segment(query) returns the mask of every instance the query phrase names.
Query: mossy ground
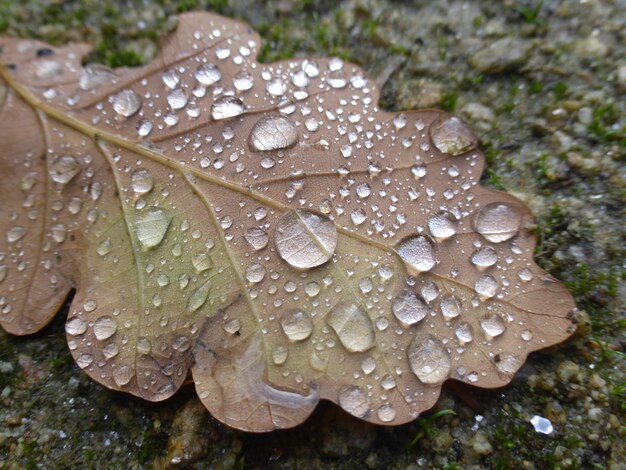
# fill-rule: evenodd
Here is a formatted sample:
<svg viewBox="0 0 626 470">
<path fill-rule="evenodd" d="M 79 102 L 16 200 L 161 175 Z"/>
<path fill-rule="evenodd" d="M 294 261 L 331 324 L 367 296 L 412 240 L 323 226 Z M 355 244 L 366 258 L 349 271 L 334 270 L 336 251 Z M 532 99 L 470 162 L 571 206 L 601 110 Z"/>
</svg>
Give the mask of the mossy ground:
<svg viewBox="0 0 626 470">
<path fill-rule="evenodd" d="M 564 345 L 532 356 L 508 388 L 492 391 L 454 387 L 446 390 L 435 410 L 410 425 L 393 428 L 376 428 L 353 420 L 331 405 L 322 405 L 308 422 L 295 430 L 261 435 L 242 434 L 217 424 L 198 406 L 190 386 L 165 403 L 151 404 L 112 392 L 91 382 L 70 359 L 63 332 L 64 312 L 38 336 L 22 339 L 0 334 L 0 468 L 162 468 L 179 458 L 183 467 L 248 468 L 497 468 L 619 468 L 626 459 L 626 402 L 625 231 L 626 81 L 625 4 L 606 1 L 558 1 L 420 2 L 419 6 L 397 0 L 301 1 L 149 0 L 130 2 L 112 1 L 0 0 L 0 33 L 37 38 L 57 44 L 80 40 L 95 45 L 89 60 L 115 66 L 144 64 L 156 54 L 158 38 L 175 26 L 175 13 L 193 9 L 207 9 L 248 21 L 266 40 L 260 59 L 268 61 L 299 55 L 337 55 L 359 64 L 383 86 L 381 105 L 392 110 L 437 106 L 461 115 L 476 129 L 489 161 L 483 184 L 510 191 L 528 203 L 537 218 L 537 261 L 570 288 L 583 314 L 579 335 Z M 551 436 L 535 433 L 528 419 L 536 414 L 550 418 L 556 430 Z M 509 37 L 513 41 L 500 51 L 496 66 L 478 52 L 484 47 Z M 456 413 L 436 413 L 450 408 Z"/>
</svg>

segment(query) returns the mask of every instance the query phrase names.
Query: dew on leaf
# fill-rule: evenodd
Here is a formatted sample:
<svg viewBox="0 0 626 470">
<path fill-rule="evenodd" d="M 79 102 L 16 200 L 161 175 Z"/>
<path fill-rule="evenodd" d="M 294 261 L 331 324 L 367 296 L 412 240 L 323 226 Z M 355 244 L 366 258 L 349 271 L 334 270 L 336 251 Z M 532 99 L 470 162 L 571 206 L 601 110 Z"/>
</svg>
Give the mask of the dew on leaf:
<svg viewBox="0 0 626 470">
<path fill-rule="evenodd" d="M 115 112 L 122 117 L 130 117 L 137 113 L 141 107 L 142 101 L 139 95 L 134 90 L 126 89 L 121 91 L 112 97 L 112 105 Z"/>
<path fill-rule="evenodd" d="M 431 335 L 416 335 L 409 346 L 407 352 L 410 366 L 412 371 L 423 384 L 437 384 L 441 383 L 448 378 L 451 367 L 451 359 L 449 354 L 442 342 L 437 338 Z"/>
<path fill-rule="evenodd" d="M 368 315 L 364 310 L 353 303 L 346 302 L 333 307 L 327 318 L 327 322 L 336 333 L 342 345 L 350 352 L 362 352 L 367 350 L 374 346 L 375 337 L 373 325 Z"/>
<path fill-rule="evenodd" d="M 245 109 L 242 101 L 238 98 L 231 96 L 224 96 L 217 99 L 213 104 L 211 108 L 211 115 L 214 120 L 222 120 L 238 116 L 244 113 Z"/>
<path fill-rule="evenodd" d="M 440 152 L 449 154 L 453 156 L 465 153 L 475 148 L 477 144 L 476 138 L 470 128 L 459 119 L 455 117 L 446 116 L 438 119 L 431 123 L 429 130 L 430 137 L 434 145 Z"/>
<path fill-rule="evenodd" d="M 146 251 L 155 248 L 161 243 L 165 236 L 172 219 L 170 215 L 162 209 L 154 208 L 140 215 L 135 222 L 137 238 L 141 246 L 142 250 Z"/>
<path fill-rule="evenodd" d="M 289 148 L 295 145 L 298 141 L 298 132 L 294 123 L 290 118 L 280 115 L 268 115 L 260 118 L 255 124 L 252 129 L 248 140 L 251 150 L 259 152 L 270 151 Z"/>
<path fill-rule="evenodd" d="M 409 268 L 418 272 L 423 272 L 431 270 L 435 265 L 437 260 L 432 242 L 424 236 L 413 236 L 404 240 L 397 244 L 395 249 L 399 256 L 406 264 Z"/>
<path fill-rule="evenodd" d="M 285 313 L 281 318 L 280 323 L 283 331 L 290 341 L 302 341 L 308 338 L 311 334 L 313 330 L 313 322 L 307 313 L 300 310 L 296 310 Z"/>
<path fill-rule="evenodd" d="M 134 192 L 138 194 L 145 194 L 149 192 L 153 189 L 154 184 L 154 180 L 152 174 L 149 170 L 143 169 L 139 169 L 134 171 L 131 175 L 131 186 Z"/>
<path fill-rule="evenodd" d="M 347 412 L 354 416 L 361 418 L 365 417 L 370 412 L 370 407 L 367 393 L 363 388 L 353 385 L 345 385 L 339 390 L 338 399 L 339 405 Z"/>
<path fill-rule="evenodd" d="M 333 256 L 337 243 L 337 231 L 335 225 L 328 217 L 305 210 L 291 210 L 284 214 L 277 223 L 274 236 L 276 249 L 281 258 L 296 269 L 309 269 L 324 264 Z"/>
<path fill-rule="evenodd" d="M 394 298 L 392 305 L 392 311 L 396 318 L 402 323 L 406 325 L 413 325 L 419 322 L 425 318 L 429 311 L 427 306 L 412 290 L 406 290 Z"/>
<path fill-rule="evenodd" d="M 521 225 L 521 213 L 518 208 L 506 203 L 490 203 L 482 208 L 478 213 L 476 217 L 475 224 L 476 231 L 489 241 L 496 243 L 501 243 L 510 239 L 517 235 Z"/>
<path fill-rule="evenodd" d="M 52 180 L 61 184 L 67 184 L 80 172 L 81 166 L 77 159 L 72 156 L 62 155 L 64 156 L 58 156 L 53 159 L 49 165 L 49 173 Z"/>
<path fill-rule="evenodd" d="M 201 84 L 205 86 L 210 86 L 218 82 L 221 78 L 221 73 L 219 69 L 215 65 L 210 63 L 206 63 L 199 66 L 194 74 L 195 79 Z"/>
<path fill-rule="evenodd" d="M 117 329 L 117 321 L 110 316 L 104 316 L 99 318 L 94 322 L 93 329 L 95 337 L 99 340 L 105 340 L 111 337 L 116 333 Z"/>
</svg>

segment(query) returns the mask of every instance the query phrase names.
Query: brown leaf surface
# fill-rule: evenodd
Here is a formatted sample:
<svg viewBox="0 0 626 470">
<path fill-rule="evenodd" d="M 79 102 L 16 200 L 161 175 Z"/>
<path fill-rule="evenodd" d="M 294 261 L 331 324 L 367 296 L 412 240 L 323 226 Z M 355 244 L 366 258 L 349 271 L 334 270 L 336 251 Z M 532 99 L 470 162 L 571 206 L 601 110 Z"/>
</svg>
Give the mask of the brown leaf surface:
<svg viewBox="0 0 626 470">
<path fill-rule="evenodd" d="M 575 330 L 570 317 L 574 302 L 563 286 L 533 263 L 532 218 L 527 208 L 512 196 L 478 186 L 484 162 L 471 129 L 455 117 L 433 110 L 392 114 L 377 110 L 378 91 L 358 67 L 335 59 L 294 59 L 268 65 L 255 62 L 260 38 L 244 24 L 207 13 L 180 15 L 178 31 L 164 41 L 161 56 L 146 67 L 110 70 L 80 64 L 88 48 L 78 45 L 55 49 L 32 40 L 2 39 L 0 95 L 0 229 L 0 320 L 6 331 L 25 336 L 48 324 L 72 288 L 76 288 L 66 327 L 68 343 L 77 364 L 102 385 L 156 401 L 172 396 L 191 370 L 200 399 L 217 419 L 240 430 L 263 431 L 294 426 L 306 419 L 320 399 L 330 399 L 355 416 L 378 424 L 400 424 L 412 420 L 435 403 L 443 381 L 449 378 L 488 388 L 507 384 L 530 352 L 563 341 Z"/>
</svg>

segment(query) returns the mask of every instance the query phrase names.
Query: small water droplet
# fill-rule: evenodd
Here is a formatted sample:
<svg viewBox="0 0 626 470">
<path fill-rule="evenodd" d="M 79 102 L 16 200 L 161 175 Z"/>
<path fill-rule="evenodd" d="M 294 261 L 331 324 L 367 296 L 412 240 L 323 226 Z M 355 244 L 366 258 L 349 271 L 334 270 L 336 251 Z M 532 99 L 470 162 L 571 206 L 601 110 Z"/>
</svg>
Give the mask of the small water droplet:
<svg viewBox="0 0 626 470">
<path fill-rule="evenodd" d="M 434 267 L 437 261 L 434 248 L 432 242 L 424 236 L 412 236 L 398 243 L 396 247 L 396 252 L 400 257 L 409 267 L 418 272 L 423 272 L 428 271 Z"/>
<path fill-rule="evenodd" d="M 278 221 L 275 231 L 275 243 L 279 256 L 292 266 L 299 269 L 308 269 L 325 263 L 331 258 L 335 250 L 337 242 L 337 231 L 335 225 L 328 217 L 305 210 L 292 210 L 285 213 Z"/>
<path fill-rule="evenodd" d="M 262 117 L 256 122 L 251 131 L 248 140 L 251 150 L 259 152 L 290 148 L 298 142 L 298 131 L 293 121 L 288 117 L 281 115 L 270 115 Z"/>
<path fill-rule="evenodd" d="M 103 257 L 112 251 L 112 243 L 109 237 L 98 244 L 96 251 L 99 255 Z"/>
<path fill-rule="evenodd" d="M 447 350 L 441 341 L 432 335 L 416 335 L 409 346 L 407 353 L 411 369 L 421 382 L 425 384 L 439 384 L 448 378 L 451 367 L 451 359 Z"/>
<path fill-rule="evenodd" d="M 497 314 L 493 314 L 482 317 L 480 320 L 480 325 L 486 335 L 489 339 L 501 335 L 505 331 L 506 327 L 502 317 Z"/>
<path fill-rule="evenodd" d="M 134 91 L 130 89 L 126 89 L 121 91 L 112 97 L 112 105 L 115 112 L 119 115 L 125 117 L 133 116 L 140 109 L 142 102 L 140 96 Z"/>
<path fill-rule="evenodd" d="M 496 369 L 501 373 L 508 375 L 513 375 L 521 367 L 522 363 L 521 359 L 519 357 L 512 354 L 505 353 L 501 353 L 496 356 L 494 361 Z"/>
<path fill-rule="evenodd" d="M 192 264 L 197 273 L 201 273 L 211 268 L 213 265 L 212 259 L 210 257 L 207 253 L 198 253 L 192 257 Z"/>
<path fill-rule="evenodd" d="M 333 308 L 327 316 L 327 322 L 335 332 L 343 346 L 350 352 L 362 352 L 368 350 L 374 345 L 375 337 L 373 325 L 369 317 L 366 312 L 355 304 L 347 302 L 343 302 Z"/>
<path fill-rule="evenodd" d="M 395 297 L 392 306 L 392 312 L 399 321 L 406 325 L 413 325 L 423 320 L 429 311 L 427 306 L 412 290 L 405 290 L 399 295 Z"/>
<path fill-rule="evenodd" d="M 76 364 L 82 369 L 84 369 L 90 366 L 93 362 L 93 355 L 88 353 L 81 353 L 76 359 Z"/>
<path fill-rule="evenodd" d="M 469 323 L 465 322 L 461 322 L 456 326 L 455 330 L 455 334 L 458 339 L 462 345 L 469 343 L 473 340 L 473 327 Z"/>
<path fill-rule="evenodd" d="M 529 282 L 533 279 L 533 275 L 532 271 L 528 268 L 524 268 L 518 272 L 518 276 L 521 281 L 525 282 Z"/>
<path fill-rule="evenodd" d="M 375 369 L 376 367 L 376 363 L 375 359 L 371 356 L 367 356 L 362 360 L 361 365 L 361 370 L 362 370 L 364 374 L 368 375 L 372 373 Z"/>
<path fill-rule="evenodd" d="M 475 225 L 476 231 L 489 241 L 496 243 L 501 243 L 514 237 L 520 230 L 522 213 L 518 208 L 506 203 L 501 203 L 495 202 L 487 205 L 480 210 L 476 216 Z"/>
<path fill-rule="evenodd" d="M 175 110 L 179 110 L 184 108 L 188 101 L 186 93 L 182 89 L 178 88 L 171 91 L 167 96 L 167 101 L 171 109 Z"/>
<path fill-rule="evenodd" d="M 245 91 L 250 90 L 253 86 L 254 80 L 252 75 L 248 72 L 244 70 L 236 74 L 233 78 L 233 84 L 235 88 L 239 91 Z"/>
<path fill-rule="evenodd" d="M 272 353 L 272 359 L 275 365 L 281 365 L 285 363 L 288 357 L 288 351 L 286 347 L 284 346 L 279 346 L 273 350 Z"/>
<path fill-rule="evenodd" d="M 450 116 L 445 116 L 434 121 L 430 126 L 429 131 L 430 137 L 434 145 L 440 152 L 449 154 L 454 156 L 465 153 L 475 148 L 477 144 L 476 138 L 470 128 L 458 118 Z"/>
<path fill-rule="evenodd" d="M 430 218 L 428 222 L 428 226 L 431 233 L 434 238 L 438 239 L 446 239 L 456 234 L 456 229 L 455 225 L 449 218 L 444 215 L 435 215 Z"/>
<path fill-rule="evenodd" d="M 283 315 L 280 321 L 281 326 L 286 336 L 293 342 L 305 340 L 310 336 L 313 330 L 313 322 L 307 313 L 299 310 L 294 310 Z"/>
<path fill-rule="evenodd" d="M 137 238 L 141 246 L 143 251 L 147 251 L 156 247 L 161 243 L 165 236 L 172 219 L 163 209 L 154 208 L 138 217 L 135 224 Z"/>
</svg>

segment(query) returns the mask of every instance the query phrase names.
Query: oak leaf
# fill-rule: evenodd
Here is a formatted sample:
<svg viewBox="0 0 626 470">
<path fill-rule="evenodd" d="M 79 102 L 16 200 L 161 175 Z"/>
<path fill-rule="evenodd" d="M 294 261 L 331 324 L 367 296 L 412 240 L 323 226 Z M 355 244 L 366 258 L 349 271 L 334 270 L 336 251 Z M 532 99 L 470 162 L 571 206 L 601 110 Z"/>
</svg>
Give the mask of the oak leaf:
<svg viewBox="0 0 626 470">
<path fill-rule="evenodd" d="M 261 40 L 248 26 L 210 13 L 181 14 L 177 31 L 164 41 L 160 57 L 145 67 L 112 70 L 80 62 L 90 48 L 79 44 L 57 49 L 32 40 L 2 39 L 0 95 L 0 323 L 9 332 L 23 336 L 41 330 L 55 315 L 72 289 L 76 289 L 66 323 L 68 345 L 79 367 L 104 386 L 156 401 L 171 397 L 191 372 L 200 399 L 216 419 L 241 430 L 262 431 L 295 426 L 307 418 L 321 398 L 331 400 L 356 417 L 378 424 L 404 424 L 435 404 L 444 380 L 453 379 L 488 388 L 506 385 L 530 352 L 562 341 L 572 333 L 574 302 L 563 286 L 533 263 L 532 218 L 527 208 L 512 196 L 479 186 L 484 160 L 472 131 L 459 118 L 434 110 L 390 114 L 377 109 L 378 90 L 359 68 L 337 58 L 293 59 L 264 65 L 255 61 Z"/>
</svg>

